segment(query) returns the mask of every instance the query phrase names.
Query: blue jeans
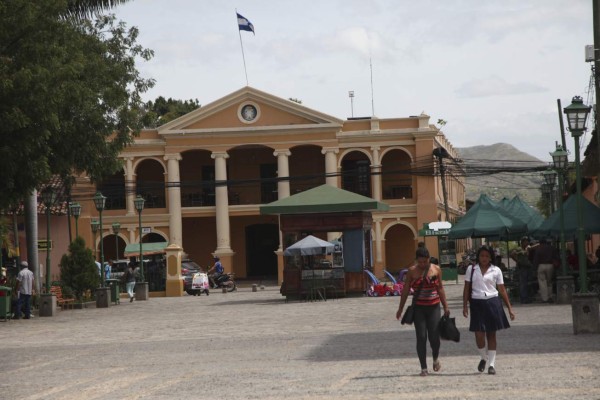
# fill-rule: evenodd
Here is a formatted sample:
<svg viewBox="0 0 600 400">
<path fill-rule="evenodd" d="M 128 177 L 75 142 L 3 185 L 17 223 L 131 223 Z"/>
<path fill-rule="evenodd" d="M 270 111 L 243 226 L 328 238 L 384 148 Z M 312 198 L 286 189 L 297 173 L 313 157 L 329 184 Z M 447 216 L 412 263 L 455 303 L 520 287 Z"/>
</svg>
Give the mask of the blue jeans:
<svg viewBox="0 0 600 400">
<path fill-rule="evenodd" d="M 126 288 L 129 298 L 133 298 L 134 297 L 134 293 L 135 281 L 131 282 L 126 282 Z"/>
<path fill-rule="evenodd" d="M 24 314 L 25 318 L 30 318 L 31 311 L 30 307 L 31 299 L 31 295 L 26 295 L 22 293 L 19 293 L 15 315 L 16 319 L 21 317 L 21 310 L 23 303 L 25 306 Z"/>
</svg>

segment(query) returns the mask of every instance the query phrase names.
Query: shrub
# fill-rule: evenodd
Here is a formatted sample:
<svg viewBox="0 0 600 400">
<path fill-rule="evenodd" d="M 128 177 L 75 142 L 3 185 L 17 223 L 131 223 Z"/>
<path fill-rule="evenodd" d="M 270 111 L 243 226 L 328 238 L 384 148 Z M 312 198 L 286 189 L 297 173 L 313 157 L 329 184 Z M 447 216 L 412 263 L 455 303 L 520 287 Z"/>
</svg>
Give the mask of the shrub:
<svg viewBox="0 0 600 400">
<path fill-rule="evenodd" d="M 92 291 L 99 286 L 100 279 L 93 255 L 90 249 L 86 249 L 84 239 L 79 236 L 69 245 L 69 254 L 63 255 L 60 262 L 61 280 L 65 286 L 71 288 L 76 298 L 81 301 L 85 292 L 88 290 Z"/>
</svg>

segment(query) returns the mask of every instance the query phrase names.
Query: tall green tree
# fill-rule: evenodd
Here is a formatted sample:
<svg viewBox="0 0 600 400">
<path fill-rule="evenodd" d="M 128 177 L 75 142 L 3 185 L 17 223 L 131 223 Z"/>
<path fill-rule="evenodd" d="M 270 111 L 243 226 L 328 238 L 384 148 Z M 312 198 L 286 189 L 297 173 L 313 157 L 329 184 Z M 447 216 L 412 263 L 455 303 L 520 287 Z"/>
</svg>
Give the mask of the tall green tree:
<svg viewBox="0 0 600 400">
<path fill-rule="evenodd" d="M 27 0 L 13 0 L 0 4 L 0 74 L 0 193 L 0 210 L 27 195 L 54 174 L 65 177 L 85 170 L 94 181 L 120 168 L 117 156 L 142 127 L 142 94 L 154 84 L 153 80 L 143 79 L 134 64 L 138 59 L 149 60 L 154 53 L 136 43 L 138 28 L 128 28 L 112 16 L 97 16 L 94 21 L 67 14 L 68 4 L 93 2 L 69 2 L 62 0 L 31 1 Z"/>
<path fill-rule="evenodd" d="M 159 96 L 155 101 L 148 101 L 145 105 L 145 114 L 143 120 L 144 126 L 150 128 L 155 128 L 197 109 L 200 105 L 198 99 L 192 99 L 183 101 L 170 98 L 166 100 L 163 96 Z"/>
</svg>

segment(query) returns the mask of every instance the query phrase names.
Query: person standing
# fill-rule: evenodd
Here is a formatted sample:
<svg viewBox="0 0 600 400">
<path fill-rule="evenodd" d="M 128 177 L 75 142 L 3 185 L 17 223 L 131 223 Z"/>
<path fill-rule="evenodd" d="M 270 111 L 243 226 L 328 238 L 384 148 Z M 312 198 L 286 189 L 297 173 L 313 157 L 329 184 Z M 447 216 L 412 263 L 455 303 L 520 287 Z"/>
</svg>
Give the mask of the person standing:
<svg viewBox="0 0 600 400">
<path fill-rule="evenodd" d="M 528 284 L 533 267 L 530 257 L 529 246 L 529 238 L 525 236 L 526 237 L 521 238 L 520 244 L 520 248 L 516 249 L 511 252 L 511 257 L 516 263 L 517 270 L 519 281 L 520 304 L 527 304 L 531 303 L 528 291 Z"/>
<path fill-rule="evenodd" d="M 417 353 L 421 367 L 421 376 L 427 376 L 428 372 L 426 356 L 427 351 L 426 347 L 428 339 L 432 350 L 433 360 L 433 369 L 436 373 L 442 368 L 439 361 L 440 339 L 437 327 L 440 319 L 440 302 L 443 307 L 446 317 L 450 314 L 442 281 L 442 274 L 439 266 L 430 263 L 430 256 L 428 250 L 424 247 L 418 247 L 416 253 L 417 263 L 409 268 L 406 274 L 406 280 L 402 292 L 399 307 L 395 317 L 400 320 L 410 289 L 414 290 L 416 296 L 414 304 L 414 324 L 417 341 Z"/>
<path fill-rule="evenodd" d="M 483 372 L 488 362 L 488 374 L 495 374 L 495 362 L 497 347 L 496 331 L 510 327 L 503 308 L 499 295 L 507 306 L 511 321 L 515 318 L 504 284 L 502 270 L 491 263 L 494 252 L 488 246 L 482 246 L 477 253 L 477 264 L 468 267 L 465 277 L 465 284 L 463 292 L 463 314 L 466 319 L 469 315 L 468 303 L 471 313 L 469 330 L 475 333 L 476 344 L 480 354 L 480 361 L 477 368 L 479 372 Z"/>
<path fill-rule="evenodd" d="M 33 293 L 33 288 L 34 276 L 33 272 L 29 270 L 27 261 L 22 261 L 21 264 L 22 269 L 18 274 L 16 280 L 16 291 L 18 296 L 17 305 L 15 316 L 16 319 L 20 319 L 22 305 L 24 305 L 24 319 L 30 319 L 31 313 L 31 296 Z"/>
<path fill-rule="evenodd" d="M 537 274 L 541 301 L 545 303 L 553 303 L 552 294 L 552 281 L 554 273 L 554 251 L 553 249 L 545 238 L 540 240 L 540 244 L 537 248 L 535 252 L 533 263 L 537 270 Z"/>
<path fill-rule="evenodd" d="M 130 302 L 133 302 L 134 298 L 134 289 L 136 282 L 136 273 L 130 262 L 125 272 L 125 278 L 126 290 L 130 299 Z"/>
</svg>

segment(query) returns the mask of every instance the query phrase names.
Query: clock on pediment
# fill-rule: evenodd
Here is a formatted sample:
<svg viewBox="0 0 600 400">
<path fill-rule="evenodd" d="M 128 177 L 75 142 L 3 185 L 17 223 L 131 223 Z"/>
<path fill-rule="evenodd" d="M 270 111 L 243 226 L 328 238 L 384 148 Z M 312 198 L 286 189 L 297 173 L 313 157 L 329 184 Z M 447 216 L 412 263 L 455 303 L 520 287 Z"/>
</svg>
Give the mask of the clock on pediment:
<svg viewBox="0 0 600 400">
<path fill-rule="evenodd" d="M 250 103 L 244 103 L 239 109 L 239 117 L 242 122 L 247 123 L 251 123 L 256 121 L 259 115 L 259 109 L 257 105 Z"/>
</svg>

